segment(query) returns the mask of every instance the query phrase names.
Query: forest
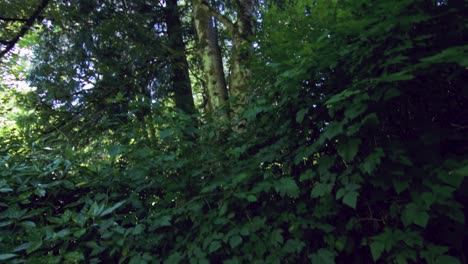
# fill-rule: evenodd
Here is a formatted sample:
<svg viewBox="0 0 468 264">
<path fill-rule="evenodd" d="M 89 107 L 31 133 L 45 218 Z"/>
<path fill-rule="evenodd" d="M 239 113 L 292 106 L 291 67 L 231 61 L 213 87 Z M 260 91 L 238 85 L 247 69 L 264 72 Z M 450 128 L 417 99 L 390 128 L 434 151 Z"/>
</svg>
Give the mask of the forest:
<svg viewBox="0 0 468 264">
<path fill-rule="evenodd" d="M 464 0 L 56 0 L 2 0 L 0 10 L 0 263 L 168 263 L 225 263 L 315 263 L 391 263 L 468 264 L 468 40 L 468 3 Z"/>
</svg>

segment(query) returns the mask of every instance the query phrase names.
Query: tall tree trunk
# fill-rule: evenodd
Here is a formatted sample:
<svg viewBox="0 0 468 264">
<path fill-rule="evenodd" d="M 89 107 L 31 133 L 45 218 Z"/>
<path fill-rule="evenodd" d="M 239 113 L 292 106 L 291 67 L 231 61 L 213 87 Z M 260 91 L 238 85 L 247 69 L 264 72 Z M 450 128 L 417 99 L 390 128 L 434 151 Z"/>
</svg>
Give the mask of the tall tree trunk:
<svg viewBox="0 0 468 264">
<path fill-rule="evenodd" d="M 189 74 L 189 68 L 186 56 L 181 23 L 179 13 L 179 9 L 177 5 L 177 0 L 167 0 L 166 2 L 165 17 L 170 48 L 173 52 L 170 58 L 172 70 L 172 74 L 171 78 L 173 87 L 175 104 L 177 108 L 188 114 L 192 114 L 196 113 L 192 92 L 191 84 Z"/>
<path fill-rule="evenodd" d="M 204 3 L 204 0 L 193 0 L 192 3 L 194 24 L 196 29 L 200 47 L 200 53 L 202 58 L 205 78 L 208 95 L 208 108 L 210 111 L 219 112 L 222 119 L 227 119 L 229 118 L 227 102 L 228 96 L 222 61 L 222 57 L 215 30 L 214 29 L 213 20 L 207 3 Z"/>
<path fill-rule="evenodd" d="M 232 107 L 234 115 L 237 115 L 244 108 L 247 103 L 248 87 L 251 74 L 248 64 L 252 55 L 252 41 L 254 25 L 254 5 L 253 0 L 237 0 L 235 1 L 237 8 L 237 20 L 232 31 L 233 45 L 231 57 L 231 64 L 229 86 L 230 94 L 234 99 Z"/>
</svg>

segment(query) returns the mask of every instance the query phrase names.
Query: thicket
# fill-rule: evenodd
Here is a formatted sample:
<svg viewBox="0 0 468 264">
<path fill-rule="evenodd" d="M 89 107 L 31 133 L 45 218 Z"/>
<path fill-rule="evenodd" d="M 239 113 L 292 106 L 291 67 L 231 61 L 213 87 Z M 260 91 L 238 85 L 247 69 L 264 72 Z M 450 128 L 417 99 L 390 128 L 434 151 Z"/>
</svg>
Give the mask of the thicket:
<svg viewBox="0 0 468 264">
<path fill-rule="evenodd" d="M 187 116 L 165 105 L 154 106 L 151 123 L 157 130 L 153 137 L 144 137 L 136 119 L 106 134 L 98 132 L 88 138 L 79 131 L 43 133 L 48 120 L 61 117 L 37 110 L 17 121 L 18 129 L 0 129 L 0 260 L 15 263 L 362 263 L 466 263 L 468 243 L 465 222 L 467 197 L 468 154 L 467 23 L 465 6 L 451 6 L 443 1 L 342 1 L 336 6 L 330 1 L 273 6 L 263 13 L 261 31 L 257 34 L 250 99 L 243 113 L 245 127 L 240 131 L 225 130 L 226 124 L 208 116 Z M 32 96 L 28 99 L 22 103 L 30 106 Z"/>
</svg>

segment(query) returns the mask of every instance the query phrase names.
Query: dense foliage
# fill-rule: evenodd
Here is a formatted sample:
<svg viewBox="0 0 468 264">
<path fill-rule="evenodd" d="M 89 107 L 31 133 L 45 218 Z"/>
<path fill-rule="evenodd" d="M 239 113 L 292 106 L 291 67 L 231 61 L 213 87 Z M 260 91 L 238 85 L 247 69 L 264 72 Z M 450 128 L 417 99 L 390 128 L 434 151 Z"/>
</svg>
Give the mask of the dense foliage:
<svg viewBox="0 0 468 264">
<path fill-rule="evenodd" d="M 66 38 L 82 41 L 84 34 L 96 34 L 93 28 L 72 28 L 63 36 L 58 30 L 46 29 L 38 36 L 39 48 L 30 78 L 38 88 L 26 94 L 6 94 L 8 84 L 2 84 L 0 100 L 17 106 L 0 107 L 5 118 L 12 108 L 23 109 L 15 116 L 16 126 L 0 121 L 0 259 L 14 263 L 396 263 L 467 263 L 468 231 L 465 225 L 468 183 L 468 75 L 466 3 L 454 1 L 398 0 L 308 1 L 263 5 L 250 68 L 252 72 L 248 103 L 242 111 L 243 128 L 230 130 L 225 120 L 217 120 L 215 114 L 188 115 L 174 109 L 173 104 L 153 100 L 150 107 L 140 94 L 122 94 L 129 86 L 157 89 L 145 96 L 157 96 L 158 84 L 149 81 L 163 78 L 168 66 L 163 66 L 152 77 L 145 67 L 149 59 L 167 56 L 160 49 L 165 37 L 144 38 L 149 32 L 130 30 L 142 21 L 137 7 L 126 24 L 103 23 L 99 32 L 116 27 L 130 36 L 127 43 L 143 46 L 137 50 L 118 42 L 119 35 L 103 35 L 100 44 L 110 46 L 123 64 L 115 64 L 105 53 L 107 49 L 96 46 L 85 55 L 81 46 L 63 48 L 64 57 L 53 58 L 56 51 L 46 47 Z M 86 77 L 95 76 L 103 86 L 88 91 L 72 78 L 76 71 Z M 151 112 L 140 119 L 137 110 L 142 104 Z M 127 101 L 125 110 L 116 111 L 115 106 Z M 122 74 L 125 65 L 131 65 L 131 74 Z M 97 11 L 89 16 L 102 19 Z M 92 67 L 85 64 L 97 58 Z"/>
</svg>

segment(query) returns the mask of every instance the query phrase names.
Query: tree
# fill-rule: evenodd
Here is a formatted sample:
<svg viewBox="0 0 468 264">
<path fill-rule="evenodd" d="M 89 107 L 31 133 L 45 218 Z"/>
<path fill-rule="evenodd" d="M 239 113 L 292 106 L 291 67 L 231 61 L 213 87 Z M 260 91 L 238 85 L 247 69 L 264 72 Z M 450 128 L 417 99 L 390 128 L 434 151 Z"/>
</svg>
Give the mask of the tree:
<svg viewBox="0 0 468 264">
<path fill-rule="evenodd" d="M 165 19 L 167 27 L 167 31 L 169 42 L 169 50 L 173 52 L 170 55 L 170 60 L 172 71 L 171 79 L 174 92 L 174 98 L 176 107 L 189 114 L 193 114 L 196 112 L 192 93 L 190 77 L 189 76 L 189 68 L 186 55 L 183 37 L 183 30 L 180 19 L 180 13 L 177 4 L 177 0 L 167 0 L 165 10 Z"/>
<path fill-rule="evenodd" d="M 31 7 L 31 3 L 27 2 L 19 3 L 11 3 L 8 1 L 0 6 L 3 14 L 0 18 L 0 25 L 1 29 L 0 40 L 0 45 L 3 47 L 0 51 L 0 59 L 6 55 L 31 28 L 36 22 L 36 21 L 41 19 L 41 15 L 49 3 L 49 0 L 40 0 L 37 6 Z"/>
<path fill-rule="evenodd" d="M 227 102 L 228 95 L 222 60 L 221 52 L 218 43 L 218 39 L 214 27 L 212 18 L 209 7 L 204 0 L 193 0 L 192 2 L 194 25 L 196 29 L 197 33 L 199 49 L 201 50 L 200 55 L 203 62 L 204 75 L 208 96 L 208 109 L 211 111 L 220 111 L 220 117 L 225 120 L 228 119 L 229 113 Z"/>
</svg>

